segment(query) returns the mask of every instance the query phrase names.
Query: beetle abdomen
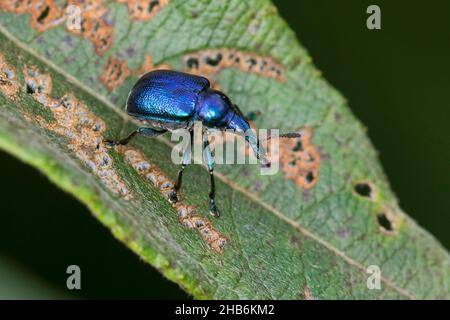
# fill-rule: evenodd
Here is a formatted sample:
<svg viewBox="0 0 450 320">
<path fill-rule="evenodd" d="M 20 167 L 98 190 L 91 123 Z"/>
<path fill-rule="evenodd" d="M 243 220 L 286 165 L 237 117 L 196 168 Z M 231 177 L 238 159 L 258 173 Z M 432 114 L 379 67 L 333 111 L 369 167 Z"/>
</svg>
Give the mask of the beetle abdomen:
<svg viewBox="0 0 450 320">
<path fill-rule="evenodd" d="M 146 73 L 142 76 L 136 83 L 133 88 L 144 84 L 153 83 L 158 83 L 161 85 L 175 85 L 180 87 L 192 89 L 193 91 L 198 92 L 210 87 L 210 83 L 208 79 L 204 77 L 171 70 L 157 70 Z"/>
<path fill-rule="evenodd" d="M 173 122 L 184 122 L 194 115 L 196 106 L 198 101 L 198 93 L 209 88 L 209 82 L 206 78 L 174 71 L 164 70 L 156 70 L 148 73 L 141 77 L 129 94 L 127 102 L 127 112 L 134 117 L 144 120 L 155 120 Z"/>
</svg>

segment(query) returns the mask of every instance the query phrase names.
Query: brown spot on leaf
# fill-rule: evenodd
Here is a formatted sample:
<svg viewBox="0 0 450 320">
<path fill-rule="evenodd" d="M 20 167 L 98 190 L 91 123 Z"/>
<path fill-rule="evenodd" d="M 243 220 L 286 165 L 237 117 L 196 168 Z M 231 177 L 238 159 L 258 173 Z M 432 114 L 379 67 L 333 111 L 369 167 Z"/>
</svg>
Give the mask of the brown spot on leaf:
<svg viewBox="0 0 450 320">
<path fill-rule="evenodd" d="M 195 207 L 187 204 L 182 201 L 175 203 L 169 202 L 169 195 L 174 186 L 173 182 L 157 167 L 146 160 L 143 154 L 135 149 L 127 146 L 119 146 L 117 148 L 118 152 L 124 155 L 125 161 L 133 167 L 139 174 L 147 179 L 154 187 L 158 189 L 164 197 L 176 210 L 180 223 L 188 228 L 194 229 L 201 235 L 204 240 L 212 249 L 218 253 L 222 253 L 224 248 L 228 241 L 228 239 L 212 226 L 211 222 L 205 216 L 194 215 Z"/>
<path fill-rule="evenodd" d="M 61 23 L 65 19 L 62 8 L 55 5 L 54 0 L 12 0 L 7 1 L 3 1 L 0 4 L 0 9 L 5 11 L 19 14 L 28 13 L 31 15 L 31 26 L 40 32 L 43 32 Z"/>
<path fill-rule="evenodd" d="M 34 96 L 34 98 L 40 102 L 44 100 L 51 93 L 52 87 L 52 80 L 50 75 L 40 73 L 37 68 L 24 66 L 23 71 L 25 82 L 26 88 L 26 92 Z M 44 104 L 48 107 L 48 102 Z"/>
<path fill-rule="evenodd" d="M 269 56 L 263 56 L 253 53 L 240 51 L 235 49 L 220 48 L 218 49 L 209 49 L 187 54 L 183 58 L 184 69 L 186 72 L 208 76 L 218 74 L 223 68 L 236 68 L 246 72 L 252 73 L 276 79 L 280 82 L 285 82 L 285 75 L 284 67 Z"/>
<path fill-rule="evenodd" d="M 170 65 L 166 64 L 160 64 L 156 65 L 153 63 L 153 59 L 151 55 L 146 53 L 144 62 L 142 66 L 137 70 L 133 70 L 133 74 L 139 77 L 148 72 L 155 70 L 168 70 L 173 68 Z"/>
<path fill-rule="evenodd" d="M 143 21 L 147 21 L 151 19 L 161 10 L 169 3 L 169 0 L 117 0 L 118 3 L 123 3 L 127 5 L 130 17 L 132 20 Z"/>
<path fill-rule="evenodd" d="M 74 5 L 80 7 L 81 13 L 81 29 L 73 28 L 67 28 L 69 32 L 79 35 L 93 43 L 95 50 L 98 55 L 102 55 L 111 47 L 113 39 L 113 26 L 108 23 L 104 17 L 108 14 L 108 9 L 102 2 L 102 0 L 68 0 L 67 5 Z"/>
<path fill-rule="evenodd" d="M 21 14 L 27 12 L 30 8 L 30 6 L 36 1 L 30 0 L 31 1 L 15 0 L 11 0 L 9 1 L 4 1 L 0 2 L 0 9 L 7 12 L 13 12 L 19 14 Z"/>
<path fill-rule="evenodd" d="M 15 69 L 11 65 L 7 63 L 2 54 L 0 54 L 0 91 L 7 97 L 12 100 L 16 100 L 18 99 L 17 95 L 19 91 L 20 87 L 18 80 L 17 73 Z"/>
<path fill-rule="evenodd" d="M 55 98 L 51 96 L 52 86 L 52 80 L 49 74 L 41 73 L 36 67 L 29 67 L 25 65 L 23 71 L 27 92 L 37 101 L 49 109 L 53 113 L 54 121 L 47 121 L 41 116 L 32 115 L 26 111 L 24 115 L 28 121 L 36 122 L 48 130 L 65 137 L 68 141 L 68 149 L 72 151 L 104 184 L 110 190 L 114 193 L 119 194 L 126 200 L 133 198 L 132 192 L 130 192 L 113 166 L 113 160 L 109 155 L 108 150 L 103 144 L 103 134 L 106 128 L 104 121 L 93 113 L 84 103 L 80 101 L 70 94 L 66 94 L 60 98 Z"/>
<path fill-rule="evenodd" d="M 31 16 L 31 23 L 32 27 L 40 32 L 44 32 L 65 22 L 67 18 L 66 11 L 67 6 L 72 5 L 77 6 L 80 10 L 80 28 L 74 27 L 69 24 L 65 26 L 68 31 L 91 41 L 98 55 L 102 55 L 112 46 L 113 27 L 104 19 L 108 12 L 107 7 L 103 5 L 102 0 L 68 0 L 65 8 L 56 5 L 54 0 L 14 0 L 12 1 L 2 1 L 0 4 L 0 10 L 20 14 L 29 13 Z"/>
<path fill-rule="evenodd" d="M 170 65 L 164 64 L 154 65 L 152 57 L 149 53 L 145 57 L 145 61 L 141 67 L 137 69 L 131 69 L 127 67 L 126 62 L 111 56 L 108 60 L 104 69 L 102 73 L 99 78 L 99 81 L 111 92 L 124 83 L 128 76 L 132 75 L 138 77 L 150 71 L 164 69 L 171 69 Z"/>
<path fill-rule="evenodd" d="M 301 137 L 293 139 L 280 139 L 279 142 L 280 166 L 286 180 L 293 180 L 297 186 L 306 189 L 311 189 L 318 181 L 320 165 L 320 154 L 316 146 L 312 142 L 312 128 L 306 127 L 301 130 Z"/>
<path fill-rule="evenodd" d="M 124 82 L 126 78 L 130 75 L 130 71 L 127 67 L 125 62 L 120 60 L 113 57 L 110 57 L 107 62 L 105 68 L 99 78 L 100 82 L 110 91 L 112 91 Z"/>
<path fill-rule="evenodd" d="M 61 8 L 54 5 L 53 0 L 47 0 L 43 1 L 35 1 L 41 4 L 36 5 L 31 12 L 31 19 L 32 27 L 36 28 L 39 32 L 43 32 L 61 23 L 65 18 Z"/>
</svg>

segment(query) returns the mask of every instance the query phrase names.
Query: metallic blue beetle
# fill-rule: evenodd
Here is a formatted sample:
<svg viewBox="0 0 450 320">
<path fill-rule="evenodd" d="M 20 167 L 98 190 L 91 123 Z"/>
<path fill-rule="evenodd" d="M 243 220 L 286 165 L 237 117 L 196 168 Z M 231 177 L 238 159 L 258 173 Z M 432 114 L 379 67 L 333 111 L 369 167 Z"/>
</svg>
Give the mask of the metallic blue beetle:
<svg viewBox="0 0 450 320">
<path fill-rule="evenodd" d="M 259 145 L 258 139 L 251 130 L 246 118 L 239 109 L 226 95 L 219 91 L 211 88 L 209 80 L 203 77 L 169 70 L 158 70 L 147 73 L 140 78 L 129 93 L 126 105 L 126 109 L 128 114 L 140 120 L 147 122 L 150 126 L 159 128 L 159 130 L 146 127 L 139 128 L 123 139 L 114 141 L 110 140 L 105 141 L 111 146 L 127 144 L 134 135 L 141 134 L 151 137 L 155 137 L 171 130 L 182 128 L 188 129 L 191 134 L 191 145 L 193 142 L 193 126 L 195 121 L 201 121 L 205 128 L 224 130 L 229 129 L 234 130 L 238 134 L 242 134 L 249 143 L 262 165 L 269 166 L 270 164 L 266 157 L 265 152 Z M 209 195 L 210 213 L 218 217 L 219 213 L 215 203 L 214 163 L 208 140 L 207 129 L 203 133 L 203 145 L 210 174 L 211 187 Z M 181 186 L 182 180 L 182 173 L 190 158 L 191 147 L 185 150 L 181 169 L 178 173 L 178 177 L 170 196 L 171 201 L 178 202 L 177 193 Z M 298 134 L 286 134 L 279 137 L 298 137 Z"/>
</svg>

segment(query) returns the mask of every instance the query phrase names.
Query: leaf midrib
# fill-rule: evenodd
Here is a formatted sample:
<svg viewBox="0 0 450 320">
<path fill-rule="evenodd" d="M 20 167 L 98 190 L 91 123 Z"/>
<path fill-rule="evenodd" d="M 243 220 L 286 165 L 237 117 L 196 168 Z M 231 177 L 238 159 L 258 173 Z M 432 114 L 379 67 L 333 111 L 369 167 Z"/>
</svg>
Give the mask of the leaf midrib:
<svg viewBox="0 0 450 320">
<path fill-rule="evenodd" d="M 333 253 L 344 260 L 349 264 L 365 274 L 365 269 L 364 265 L 350 257 L 343 251 L 340 250 L 327 241 L 307 229 L 288 217 L 279 210 L 264 201 L 252 192 L 238 185 L 219 172 L 215 172 L 215 176 L 232 189 L 241 193 L 257 204 L 264 208 L 295 229 L 301 234 L 320 244 Z M 73 76 L 22 42 L 13 35 L 0 23 L 0 32 L 2 33 L 17 46 L 45 64 L 61 75 L 70 82 L 91 96 L 94 97 L 124 120 L 139 125 L 140 123 L 136 120 L 131 118 L 124 112 L 104 96 L 97 93 L 82 83 Z M 412 294 L 406 290 L 397 286 L 394 282 L 382 275 L 380 279 L 384 284 L 405 297 L 409 299 L 418 299 Z M 162 142 L 168 146 L 173 147 L 173 143 L 162 137 L 157 137 L 158 141 Z M 203 164 L 202 166 L 206 171 L 206 168 Z"/>
</svg>

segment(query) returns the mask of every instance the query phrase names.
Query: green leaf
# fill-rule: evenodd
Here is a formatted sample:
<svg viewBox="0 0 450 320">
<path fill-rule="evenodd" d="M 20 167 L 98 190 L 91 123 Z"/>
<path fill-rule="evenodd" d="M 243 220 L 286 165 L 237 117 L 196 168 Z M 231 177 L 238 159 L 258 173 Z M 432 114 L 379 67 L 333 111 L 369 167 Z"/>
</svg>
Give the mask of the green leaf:
<svg viewBox="0 0 450 320">
<path fill-rule="evenodd" d="M 0 3 L 0 147 L 45 173 L 49 179 L 87 205 L 96 217 L 118 238 L 145 260 L 197 298 L 331 299 L 450 298 L 450 262 L 448 254 L 431 236 L 401 211 L 384 175 L 375 151 L 365 134 L 365 129 L 351 114 L 343 97 L 324 80 L 312 64 L 311 59 L 269 1 L 160 1 L 152 8 L 143 0 L 143 10 L 122 1 L 93 1 L 91 6 L 68 1 L 81 7 L 79 21 L 64 1 L 46 1 L 46 6 Z M 140 74 L 157 66 L 205 74 L 246 112 L 260 110 L 262 115 L 254 122 L 258 128 L 279 128 L 283 132 L 304 130 L 302 141 L 291 140 L 282 144 L 281 171 L 275 175 L 261 176 L 256 165 L 217 165 L 217 201 L 223 215 L 218 219 L 208 216 L 209 173 L 201 166 L 194 165 L 185 170 L 182 203 L 174 206 L 167 201 L 167 193 L 178 169 L 170 160 L 172 142 L 165 138 L 152 140 L 137 138 L 130 147 L 108 150 L 101 139 L 121 137 L 137 125 L 122 111 L 127 93 Z M 368 289 L 373 277 L 367 270 L 373 264 L 381 270 L 381 289 Z M 72 28 L 81 22 L 81 29 Z"/>
</svg>

